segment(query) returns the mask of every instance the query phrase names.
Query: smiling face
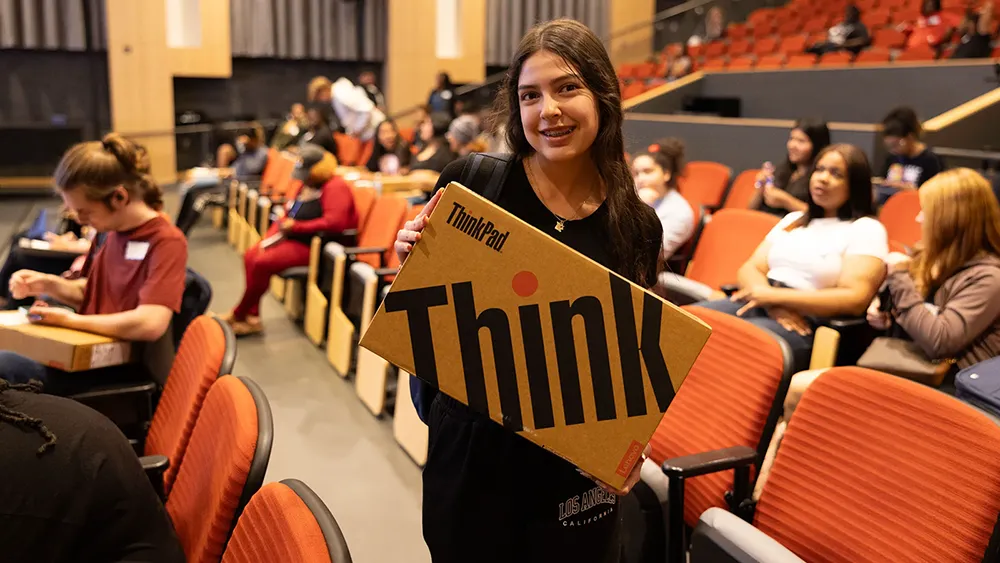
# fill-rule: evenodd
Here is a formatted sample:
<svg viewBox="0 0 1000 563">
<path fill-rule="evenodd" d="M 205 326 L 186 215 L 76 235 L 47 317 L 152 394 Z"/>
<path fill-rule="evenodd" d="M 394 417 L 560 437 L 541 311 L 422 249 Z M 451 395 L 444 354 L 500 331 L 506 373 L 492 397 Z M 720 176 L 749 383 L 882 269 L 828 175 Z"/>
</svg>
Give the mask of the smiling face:
<svg viewBox="0 0 1000 563">
<path fill-rule="evenodd" d="M 517 88 L 521 121 L 527 141 L 540 157 L 551 162 L 570 161 L 587 155 L 598 133 L 599 119 L 595 96 L 586 86 L 583 81 L 565 60 L 547 51 L 539 51 L 526 60 L 519 75 Z"/>
<path fill-rule="evenodd" d="M 809 137 L 800 129 L 793 129 L 790 133 L 786 146 L 790 162 L 795 165 L 809 164 L 813 156 L 813 144 Z"/>
<path fill-rule="evenodd" d="M 810 179 L 810 194 L 813 201 L 830 214 L 835 214 L 848 200 L 850 196 L 850 189 L 848 178 L 847 162 L 841 154 L 835 150 L 831 150 L 822 155 L 816 164 L 815 169 Z"/>
</svg>

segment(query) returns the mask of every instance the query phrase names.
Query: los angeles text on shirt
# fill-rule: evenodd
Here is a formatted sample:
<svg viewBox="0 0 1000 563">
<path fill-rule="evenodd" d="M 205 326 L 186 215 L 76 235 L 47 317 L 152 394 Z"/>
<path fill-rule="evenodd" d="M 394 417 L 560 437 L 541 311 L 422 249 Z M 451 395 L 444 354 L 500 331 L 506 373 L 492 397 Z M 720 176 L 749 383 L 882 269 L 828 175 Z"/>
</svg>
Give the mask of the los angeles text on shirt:
<svg viewBox="0 0 1000 563">
<path fill-rule="evenodd" d="M 445 222 L 480 242 L 484 242 L 486 246 L 498 252 L 502 250 L 504 244 L 511 233 L 507 231 L 502 233 L 497 229 L 492 221 L 485 221 L 481 216 L 477 217 L 468 213 L 466 207 L 457 202 L 453 202 L 453 209 Z"/>
<path fill-rule="evenodd" d="M 457 282 L 448 286 L 442 285 L 389 292 L 383 303 L 386 312 L 406 312 L 416 375 L 433 385 L 437 385 L 437 361 L 429 312 L 431 308 L 451 306 L 455 316 L 468 405 L 479 412 L 489 413 L 485 377 L 485 362 L 479 340 L 479 330 L 484 327 L 490 330 L 502 419 L 505 426 L 516 431 L 523 430 L 514 351 L 510 325 L 512 315 L 519 321 L 535 430 L 553 428 L 555 422 L 541 318 L 541 307 L 549 308 L 565 425 L 586 423 L 573 327 L 574 317 L 582 319 L 598 421 L 617 419 L 617 415 L 609 354 L 609 345 L 602 302 L 593 295 L 580 296 L 571 301 L 567 300 L 519 305 L 516 312 L 495 308 L 477 311 L 471 282 Z M 641 361 L 644 365 L 660 412 L 664 412 L 675 394 L 659 342 L 663 310 L 662 302 L 649 293 L 642 296 L 641 329 L 637 332 L 631 285 L 610 271 L 608 277 L 612 299 L 614 334 L 617 340 L 627 417 L 645 416 L 647 412 Z"/>
</svg>

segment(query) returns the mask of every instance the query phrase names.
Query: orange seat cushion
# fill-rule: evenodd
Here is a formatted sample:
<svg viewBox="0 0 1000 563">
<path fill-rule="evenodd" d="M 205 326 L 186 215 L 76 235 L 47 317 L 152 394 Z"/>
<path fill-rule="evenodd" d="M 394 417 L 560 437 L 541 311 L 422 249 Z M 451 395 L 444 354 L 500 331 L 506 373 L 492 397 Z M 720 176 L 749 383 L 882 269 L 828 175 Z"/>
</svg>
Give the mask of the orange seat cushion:
<svg viewBox="0 0 1000 563">
<path fill-rule="evenodd" d="M 271 483 L 261 488 L 252 498 L 239 520 L 222 559 L 222 563 L 251 563 L 274 562 L 316 563 L 332 563 L 326 541 L 319 525 L 309 508 L 291 488 L 281 483 Z"/>
<path fill-rule="evenodd" d="M 258 435 L 257 408 L 249 390 L 237 377 L 225 376 L 218 379 L 208 392 L 196 424 L 166 507 L 189 563 L 218 563 L 230 532 L 256 449 Z"/>
<path fill-rule="evenodd" d="M 916 561 L 981 562 L 1000 509 L 1000 428 L 980 412 L 936 390 L 882 373 L 855 367 L 829 370 L 809 386 L 789 423 L 756 510 L 756 526 L 806 561 L 867 563 Z"/>
<path fill-rule="evenodd" d="M 687 311 L 697 316 L 712 327 L 713 332 L 651 439 L 651 459 L 659 465 L 666 459 L 741 445 L 757 449 L 767 419 L 784 375 L 784 358 L 778 341 L 767 332 L 739 318 L 699 307 L 684 307 Z M 712 507 L 724 507 L 724 493 L 733 486 L 733 471 L 727 471 L 687 479 L 685 490 L 685 521 L 693 526 L 704 511 Z"/>
</svg>

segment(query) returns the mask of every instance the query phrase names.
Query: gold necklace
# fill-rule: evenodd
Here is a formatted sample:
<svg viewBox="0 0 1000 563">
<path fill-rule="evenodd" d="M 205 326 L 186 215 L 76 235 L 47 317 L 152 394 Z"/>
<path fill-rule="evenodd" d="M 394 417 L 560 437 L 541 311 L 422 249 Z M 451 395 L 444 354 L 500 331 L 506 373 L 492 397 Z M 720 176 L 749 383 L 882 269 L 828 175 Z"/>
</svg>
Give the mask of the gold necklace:
<svg viewBox="0 0 1000 563">
<path fill-rule="evenodd" d="M 531 165 L 533 161 L 525 161 L 525 169 L 529 180 L 529 184 L 536 196 L 549 213 L 557 220 L 554 226 L 555 231 L 562 233 L 568 220 L 579 220 L 580 211 L 590 198 L 589 197 L 582 201 L 574 212 L 574 217 L 570 218 L 563 218 L 552 211 L 545 205 L 544 199 L 536 186 L 537 180 L 532 169 Z"/>
</svg>

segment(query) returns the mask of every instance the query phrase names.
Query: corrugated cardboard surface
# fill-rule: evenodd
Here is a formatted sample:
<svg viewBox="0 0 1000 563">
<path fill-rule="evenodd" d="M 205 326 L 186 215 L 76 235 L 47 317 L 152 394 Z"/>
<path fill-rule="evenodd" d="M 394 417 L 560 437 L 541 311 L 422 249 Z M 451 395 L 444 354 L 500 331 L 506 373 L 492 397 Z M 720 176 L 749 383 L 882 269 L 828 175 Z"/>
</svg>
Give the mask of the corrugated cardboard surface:
<svg viewBox="0 0 1000 563">
<path fill-rule="evenodd" d="M 558 242 L 458 184 L 449 184 L 423 233 L 361 341 L 361 345 L 406 370 L 436 385 L 442 392 L 466 404 L 560 456 L 609 485 L 620 488 L 711 333 L 708 325 Z"/>
<path fill-rule="evenodd" d="M 19 324 L 12 326 L 0 326 L 0 350 L 7 350 L 15 352 L 45 365 L 68 372 L 80 371 L 123 364 L 131 361 L 132 350 L 131 343 L 119 341 L 106 337 L 64 328 L 27 324 Z M 0 312 L 11 317 L 24 314 L 18 311 Z"/>
</svg>

